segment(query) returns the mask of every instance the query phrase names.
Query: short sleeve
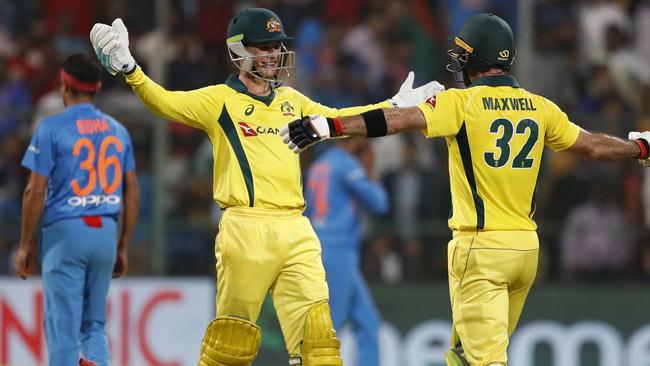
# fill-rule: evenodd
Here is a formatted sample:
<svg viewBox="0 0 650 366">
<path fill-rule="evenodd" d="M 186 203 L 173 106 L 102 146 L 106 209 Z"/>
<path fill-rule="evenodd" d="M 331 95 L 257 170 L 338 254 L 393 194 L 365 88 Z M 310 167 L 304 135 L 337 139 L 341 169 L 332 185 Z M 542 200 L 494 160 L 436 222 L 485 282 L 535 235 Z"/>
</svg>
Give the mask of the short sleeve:
<svg viewBox="0 0 650 366">
<path fill-rule="evenodd" d="M 41 175 L 49 178 L 55 164 L 54 160 L 55 154 L 55 142 L 50 129 L 48 128 L 46 123 L 43 120 L 37 127 L 21 163 L 24 167 Z"/>
<path fill-rule="evenodd" d="M 555 151 L 565 150 L 573 145 L 577 139 L 580 132 L 581 128 L 569 120 L 567 115 L 555 104 L 551 101 L 545 100 L 547 107 L 548 114 L 547 127 L 545 138 L 545 145 L 549 146 Z"/>
<path fill-rule="evenodd" d="M 453 136 L 457 134 L 462 124 L 463 107 L 462 102 L 462 96 L 456 89 L 450 89 L 437 94 L 418 106 L 424 115 L 427 127 L 420 131 L 429 138 Z"/>
</svg>

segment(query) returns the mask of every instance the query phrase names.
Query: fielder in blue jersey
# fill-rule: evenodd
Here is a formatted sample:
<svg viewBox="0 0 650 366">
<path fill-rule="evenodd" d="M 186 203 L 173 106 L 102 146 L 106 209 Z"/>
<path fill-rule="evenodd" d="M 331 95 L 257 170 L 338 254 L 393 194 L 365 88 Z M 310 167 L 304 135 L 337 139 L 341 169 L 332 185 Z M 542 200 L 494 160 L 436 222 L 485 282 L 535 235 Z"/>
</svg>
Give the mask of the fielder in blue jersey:
<svg viewBox="0 0 650 366">
<path fill-rule="evenodd" d="M 309 169 L 306 195 L 307 207 L 306 214 L 310 219 L 317 235 L 321 241 L 323 261 L 329 287 L 331 314 L 335 329 L 339 330 L 348 320 L 352 326 L 357 343 L 359 365 L 368 366 L 379 366 L 378 334 L 380 323 L 380 317 L 372 300 L 362 274 L 359 268 L 360 261 L 359 204 L 377 215 L 388 211 L 388 197 L 385 189 L 377 180 L 371 178 L 373 156 L 371 148 L 365 138 L 347 138 L 339 141 L 337 145 L 326 152 Z"/>
<path fill-rule="evenodd" d="M 30 244 L 42 216 L 39 249 L 41 261 L 44 298 L 45 331 L 50 366 L 91 365 L 109 366 L 109 351 L 104 327 L 106 319 L 106 300 L 110 279 L 125 274 L 129 241 L 136 222 L 139 197 L 131 140 L 125 128 L 111 117 L 100 111 L 92 104 L 95 93 L 100 89 L 102 70 L 94 57 L 77 54 L 64 59 L 61 68 L 61 92 L 66 109 L 63 113 L 43 119 L 38 125 L 21 164 L 32 171 L 23 197 L 21 238 L 16 260 L 16 272 L 24 279 L 29 273 Z"/>
</svg>

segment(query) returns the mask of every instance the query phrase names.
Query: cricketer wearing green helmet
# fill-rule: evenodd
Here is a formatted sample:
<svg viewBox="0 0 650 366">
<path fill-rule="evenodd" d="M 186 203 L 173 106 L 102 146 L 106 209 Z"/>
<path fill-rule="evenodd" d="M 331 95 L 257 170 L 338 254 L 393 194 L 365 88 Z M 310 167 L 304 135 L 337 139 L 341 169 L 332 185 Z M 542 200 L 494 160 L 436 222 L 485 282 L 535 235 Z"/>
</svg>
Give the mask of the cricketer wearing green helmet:
<svg viewBox="0 0 650 366">
<path fill-rule="evenodd" d="M 447 224 L 453 233 L 448 245 L 448 272 L 450 303 L 452 311 L 451 347 L 445 354 L 446 366 L 508 366 L 507 350 L 511 336 L 517 327 L 527 297 L 536 277 L 540 245 L 534 215 L 536 211 L 536 197 L 543 156 L 548 147 L 555 151 L 568 151 L 595 160 L 607 161 L 637 159 L 645 166 L 650 166 L 650 131 L 629 133 L 627 139 L 585 130 L 576 124 L 552 101 L 528 91 L 508 72 L 515 56 L 512 31 L 506 22 L 493 14 L 479 14 L 467 20 L 454 42 L 455 46 L 449 53 L 451 60 L 448 70 L 461 75 L 467 88 L 450 88 L 411 108 L 384 108 L 351 116 L 330 117 L 311 115 L 291 122 L 279 131 L 289 148 L 297 152 L 292 146 L 309 146 L 332 137 L 361 135 L 369 137 L 379 137 L 414 130 L 422 132 L 427 138 L 444 138 L 447 145 L 452 212 Z"/>
<path fill-rule="evenodd" d="M 256 357 L 261 343 L 262 333 L 256 322 L 266 295 L 272 295 L 291 366 L 342 366 L 339 344 L 330 314 L 329 293 L 322 261 L 320 242 L 309 221 L 303 214 L 305 205 L 299 156 L 288 150 L 279 135 L 280 128 L 297 117 L 314 114 L 332 117 L 349 115 L 387 108 L 413 107 L 445 89 L 435 81 L 413 88 L 414 73 L 410 72 L 397 93 L 390 99 L 377 103 L 337 109 L 316 102 L 292 87 L 276 83 L 293 67 L 293 53 L 286 50 L 283 43 L 289 39 L 278 16 L 268 9 L 249 8 L 234 16 L 229 25 L 227 44 L 232 60 L 240 70 L 236 75 L 230 75 L 225 82 L 187 91 L 170 91 L 148 77 L 130 53 L 128 31 L 121 18 L 115 19 L 111 25 L 96 23 L 91 30 L 90 39 L 96 54 L 107 71 L 114 75 L 121 73 L 143 103 L 155 114 L 203 131 L 207 134 L 213 146 L 213 198 L 223 210 L 215 245 L 217 293 L 215 317 L 207 327 L 200 348 L 198 366 L 250 366 Z M 295 152 L 306 146 L 293 146 Z"/>
<path fill-rule="evenodd" d="M 455 47 L 447 51 L 451 61 L 447 66 L 447 70 L 453 73 L 456 77 L 456 81 L 462 82 L 467 86 L 471 85 L 470 75 L 482 73 L 494 68 L 509 71 L 514 60 L 516 52 L 514 45 L 514 39 L 512 31 L 508 23 L 501 18 L 491 13 L 483 13 L 474 16 L 467 20 L 454 40 Z"/>
<path fill-rule="evenodd" d="M 272 82 L 276 82 L 288 77 L 290 69 L 294 67 L 295 61 L 295 52 L 287 50 L 284 42 L 293 38 L 286 35 L 281 20 L 273 11 L 262 8 L 249 8 L 234 16 L 228 25 L 226 42 L 231 60 L 239 69 L 249 73 L 254 76 Z"/>
</svg>

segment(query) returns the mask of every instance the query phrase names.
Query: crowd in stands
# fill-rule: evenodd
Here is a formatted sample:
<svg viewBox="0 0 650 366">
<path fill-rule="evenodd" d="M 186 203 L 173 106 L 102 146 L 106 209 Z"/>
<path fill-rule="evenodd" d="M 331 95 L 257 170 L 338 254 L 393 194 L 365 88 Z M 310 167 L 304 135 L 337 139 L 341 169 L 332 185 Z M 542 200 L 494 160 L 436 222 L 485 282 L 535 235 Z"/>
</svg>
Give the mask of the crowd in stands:
<svg viewBox="0 0 650 366">
<path fill-rule="evenodd" d="M 445 69 L 449 36 L 456 33 L 465 19 L 476 12 L 492 11 L 511 23 L 517 40 L 521 20 L 532 22 L 532 54 L 518 57 L 528 61 L 525 88 L 555 101 L 579 126 L 623 137 L 631 130 L 650 130 L 650 0 L 533 0 L 532 14 L 522 16 L 517 2 L 502 0 L 423 0 L 393 1 L 365 0 L 270 0 L 253 2 L 229 0 L 170 0 L 166 25 L 157 27 L 156 1 L 26 0 L 0 3 L 0 274 L 11 273 L 12 254 L 19 238 L 21 198 L 28 172 L 19 165 L 34 127 L 42 117 L 64 109 L 58 93 L 59 61 L 73 52 L 92 52 L 87 36 L 94 22 L 110 23 L 115 17 L 122 17 L 129 30 L 133 55 L 145 70 L 154 62 L 164 61 L 164 85 L 171 90 L 186 90 L 223 82 L 234 70 L 225 48 L 227 21 L 244 6 L 258 5 L 276 10 L 289 34 L 296 38 L 288 47 L 296 51 L 298 65 L 288 83 L 325 106 L 341 107 L 378 102 L 392 96 L 410 69 L 415 71 L 417 85 L 435 78 L 448 87 L 460 87 Z M 545 153 L 536 199 L 541 248 L 540 279 L 551 281 L 633 279 L 650 278 L 650 172 L 634 162 L 592 163 L 570 154 Z M 385 217 L 365 217 L 363 269 L 370 281 L 385 282 L 444 280 L 446 273 L 446 248 L 450 235 L 445 223 L 451 210 L 445 141 L 425 139 L 420 133 L 415 133 L 374 140 L 376 168 L 390 194 L 391 210 Z M 220 210 L 212 200 L 212 149 L 202 132 L 167 121 L 169 141 L 163 179 L 166 247 L 165 273 L 172 275 L 204 275 L 214 273 L 213 246 Z M 97 105 L 127 125 L 133 140 L 142 195 L 140 218 L 131 253 L 130 274 L 150 274 L 153 247 L 153 189 L 155 174 L 152 162 L 152 125 L 159 122 L 148 113 L 119 76 L 106 75 Z M 304 168 L 329 145 L 323 143 L 302 158 Z M 513 73 L 518 75 L 517 59 Z"/>
</svg>

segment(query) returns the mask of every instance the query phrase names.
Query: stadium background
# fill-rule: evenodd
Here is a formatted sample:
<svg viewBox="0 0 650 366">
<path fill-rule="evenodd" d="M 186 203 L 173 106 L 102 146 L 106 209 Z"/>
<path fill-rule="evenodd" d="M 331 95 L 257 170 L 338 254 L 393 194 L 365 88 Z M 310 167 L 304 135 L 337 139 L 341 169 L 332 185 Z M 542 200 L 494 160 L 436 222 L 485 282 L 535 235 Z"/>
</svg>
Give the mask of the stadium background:
<svg viewBox="0 0 650 366">
<path fill-rule="evenodd" d="M 289 34 L 297 38 L 288 46 L 297 53 L 297 67 L 289 83 L 315 100 L 334 107 L 364 104 L 386 99 L 396 91 L 409 69 L 416 71 L 416 85 L 435 78 L 450 88 L 457 85 L 444 69 L 449 38 L 470 14 L 490 10 L 512 23 L 518 48 L 514 72 L 522 85 L 557 102 L 580 126 L 624 137 L 629 130 L 650 130 L 650 0 L 521 0 L 419 0 L 389 1 L 367 0 L 273 0 L 253 2 L 228 0 L 0 0 L 0 365 L 37 365 L 43 359 L 44 345 L 40 328 L 38 278 L 23 283 L 10 276 L 14 251 L 19 238 L 21 198 L 28 172 L 19 165 L 35 124 L 44 116 L 62 110 L 58 87 L 58 62 L 68 53 L 90 51 L 88 33 L 93 24 L 122 17 L 129 29 L 133 55 L 152 78 L 170 89 L 185 90 L 222 82 L 233 69 L 224 46 L 226 23 L 242 6 L 257 5 L 276 10 Z M 594 164 L 572 155 L 549 153 L 545 158 L 539 184 L 536 219 L 541 239 L 541 257 L 538 278 L 509 352 L 515 366 L 650 365 L 650 231 L 650 173 L 633 162 Z M 196 363 L 200 335 L 213 313 L 214 279 L 213 245 L 220 212 L 211 198 L 212 151 L 207 138 L 198 131 L 151 116 L 120 77 L 106 77 L 97 104 L 126 124 L 134 142 L 142 198 L 139 222 L 130 251 L 129 278 L 113 282 L 109 328 L 115 365 L 188 365 Z M 382 365 L 440 366 L 447 340 L 449 315 L 446 281 L 446 220 L 450 207 L 444 140 L 427 141 L 416 133 L 374 141 L 377 171 L 389 189 L 393 206 L 387 217 L 364 217 L 363 268 L 386 323 L 382 332 Z M 264 334 L 258 365 L 286 365 L 285 352 L 271 303 L 266 303 L 260 320 Z M 323 144 L 303 157 L 304 168 L 329 145 Z M 343 330 L 345 355 L 353 353 L 355 348 Z"/>
</svg>

